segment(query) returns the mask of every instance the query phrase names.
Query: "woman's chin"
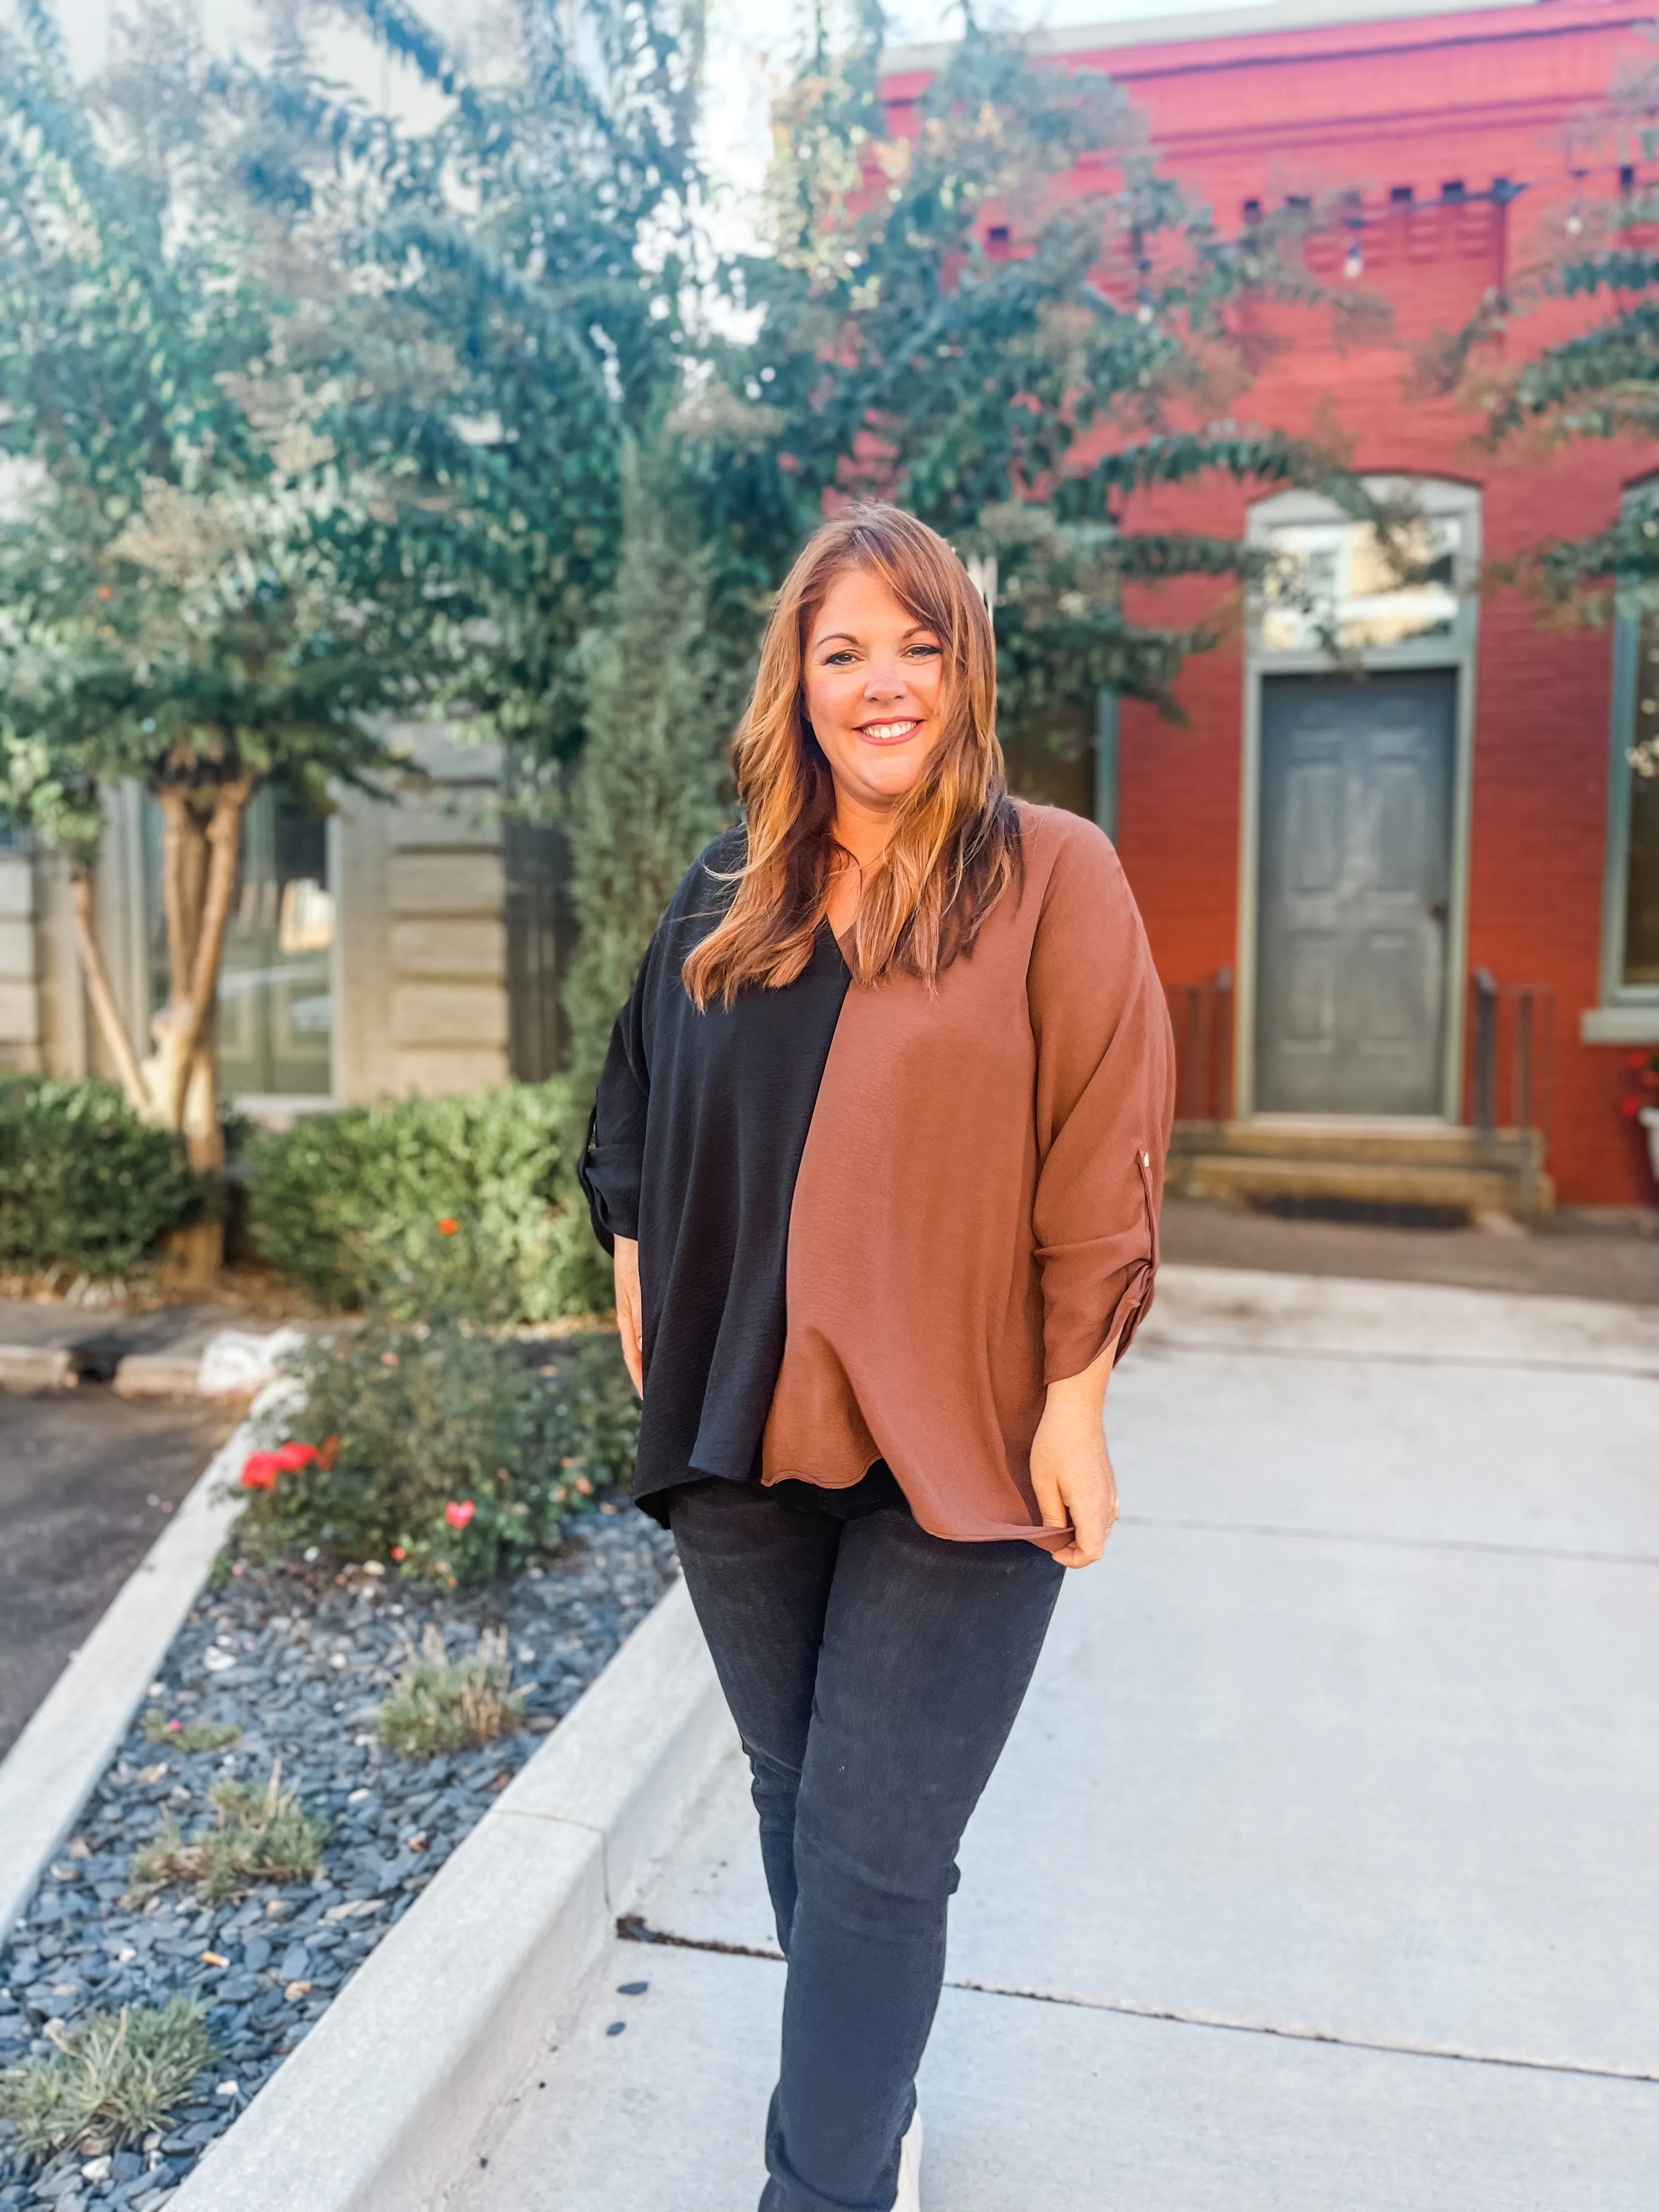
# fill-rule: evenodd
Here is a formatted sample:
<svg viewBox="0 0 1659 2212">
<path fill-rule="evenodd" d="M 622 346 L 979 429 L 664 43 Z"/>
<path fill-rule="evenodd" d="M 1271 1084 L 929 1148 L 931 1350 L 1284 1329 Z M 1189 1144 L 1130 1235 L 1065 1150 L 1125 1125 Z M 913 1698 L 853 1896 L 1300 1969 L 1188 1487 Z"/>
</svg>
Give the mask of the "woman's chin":
<svg viewBox="0 0 1659 2212">
<path fill-rule="evenodd" d="M 847 764 L 846 778 L 851 796 L 863 799 L 866 803 L 891 804 L 903 799 L 917 781 L 925 760 L 925 750 L 912 744 L 883 748 L 863 742 L 851 762 Z"/>
</svg>

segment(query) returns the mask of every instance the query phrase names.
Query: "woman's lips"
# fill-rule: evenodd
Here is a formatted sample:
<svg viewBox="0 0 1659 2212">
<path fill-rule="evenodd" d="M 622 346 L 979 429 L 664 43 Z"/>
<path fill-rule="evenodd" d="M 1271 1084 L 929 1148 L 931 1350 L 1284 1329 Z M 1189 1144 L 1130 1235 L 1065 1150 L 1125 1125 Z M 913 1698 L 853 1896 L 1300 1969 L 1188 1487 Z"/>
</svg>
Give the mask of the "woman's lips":
<svg viewBox="0 0 1659 2212">
<path fill-rule="evenodd" d="M 866 741 L 879 744 L 891 744 L 904 742 L 921 726 L 920 718 L 897 718 L 859 726 L 859 733 Z"/>
</svg>

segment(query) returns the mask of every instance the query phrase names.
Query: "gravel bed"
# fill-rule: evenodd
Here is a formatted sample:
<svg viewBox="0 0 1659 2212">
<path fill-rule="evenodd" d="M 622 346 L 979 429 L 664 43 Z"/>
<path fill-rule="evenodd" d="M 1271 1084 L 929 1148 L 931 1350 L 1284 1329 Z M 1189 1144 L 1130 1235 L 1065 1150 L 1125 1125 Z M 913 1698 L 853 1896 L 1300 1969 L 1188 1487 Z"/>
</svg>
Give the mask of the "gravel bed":
<svg viewBox="0 0 1659 2212">
<path fill-rule="evenodd" d="M 233 1749 L 191 1755 L 149 1743 L 135 1724 L 0 1956 L 0 2067 L 51 2051 L 44 2027 L 129 2003 L 158 2006 L 181 1991 L 205 2004 L 216 2057 L 191 2095 L 141 2147 L 91 2160 L 75 2152 L 37 2170 L 9 2124 L 0 2121 L 0 2212 L 107 2206 L 155 2212 L 301 2038 L 678 1571 L 670 1539 L 643 1515 L 620 1504 L 585 1517 L 551 1560 L 479 1590 L 442 1591 L 362 1573 L 249 1566 L 203 1598 L 171 1647 L 150 1700 L 172 1718 L 242 1725 Z M 174 1887 L 139 1909 L 123 1904 L 133 1855 L 171 1818 L 190 1833 L 213 1820 L 208 1787 L 224 1778 L 264 1782 L 277 1758 L 305 1808 L 331 1822 L 315 1881 L 261 1886 L 243 1899 L 208 1905 Z M 422 1759 L 385 1750 L 375 1737 L 375 1711 L 428 1622 L 442 1628 L 452 1658 L 472 1650 L 483 1629 L 506 1628 L 516 1686 L 528 1690 L 526 1730 L 472 1751 Z"/>
</svg>

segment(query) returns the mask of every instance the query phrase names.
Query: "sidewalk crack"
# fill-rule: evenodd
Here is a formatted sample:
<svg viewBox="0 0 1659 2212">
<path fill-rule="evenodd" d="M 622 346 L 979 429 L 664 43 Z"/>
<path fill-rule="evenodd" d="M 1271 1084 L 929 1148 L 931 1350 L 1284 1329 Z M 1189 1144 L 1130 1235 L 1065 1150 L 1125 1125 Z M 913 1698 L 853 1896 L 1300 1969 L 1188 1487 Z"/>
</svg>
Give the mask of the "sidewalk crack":
<svg viewBox="0 0 1659 2212">
<path fill-rule="evenodd" d="M 1224 2032 L 1261 2036 L 1398 2056 L 1646 2083 L 1659 2081 L 1659 2069 L 1390 2037 L 1368 2037 L 1335 2030 L 1188 2008 L 1162 2006 L 1127 1999 L 1099 1997 L 948 1975 L 944 1986 L 967 1992 Z M 782 1954 L 775 1948 L 714 1939 L 701 1939 L 658 1929 L 637 1913 L 619 1916 L 615 1927 L 619 1940 L 783 1964 Z"/>
</svg>

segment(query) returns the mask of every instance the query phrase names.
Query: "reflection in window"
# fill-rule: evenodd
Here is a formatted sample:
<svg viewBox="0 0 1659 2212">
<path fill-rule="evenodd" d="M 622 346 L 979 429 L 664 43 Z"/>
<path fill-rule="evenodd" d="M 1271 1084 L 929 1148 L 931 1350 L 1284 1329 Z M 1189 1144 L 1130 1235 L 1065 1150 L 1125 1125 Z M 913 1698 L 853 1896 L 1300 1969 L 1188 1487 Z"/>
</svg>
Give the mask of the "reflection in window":
<svg viewBox="0 0 1659 2212">
<path fill-rule="evenodd" d="M 1421 517 L 1384 540 L 1371 524 L 1341 521 L 1282 525 L 1272 530 L 1267 544 L 1274 561 L 1264 588 L 1261 642 L 1267 651 L 1311 651 L 1334 645 L 1352 651 L 1450 635 L 1459 610 L 1456 565 L 1461 543 L 1461 526 L 1456 517 Z"/>
<path fill-rule="evenodd" d="M 1644 615 L 1639 628 L 1634 738 L 1626 755 L 1629 782 L 1628 839 L 1621 983 L 1627 987 L 1659 987 L 1659 615 Z"/>
</svg>

